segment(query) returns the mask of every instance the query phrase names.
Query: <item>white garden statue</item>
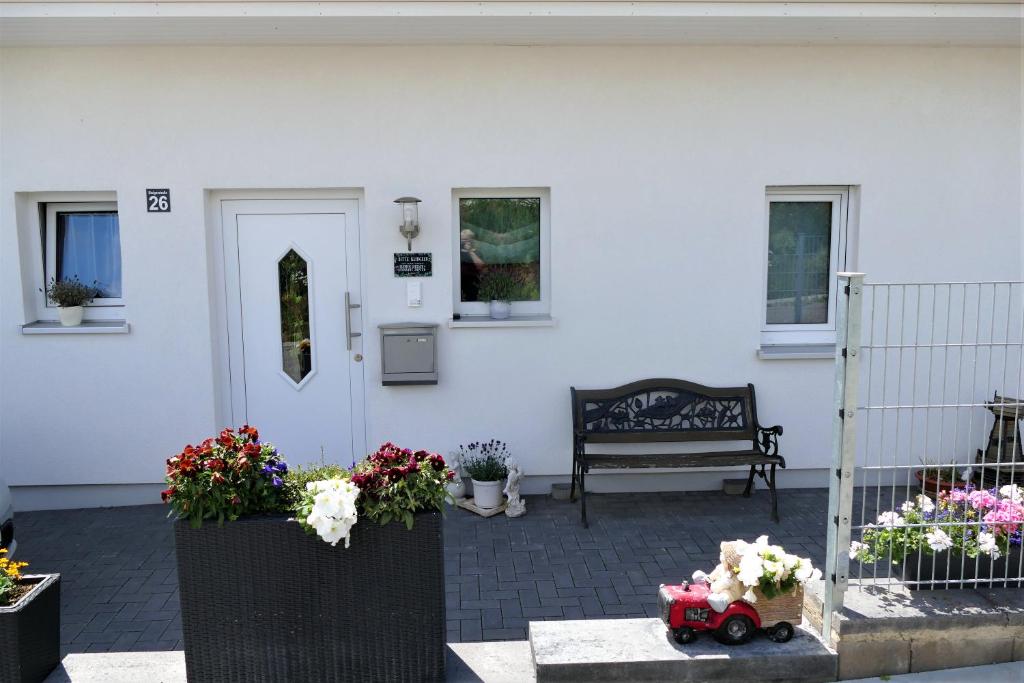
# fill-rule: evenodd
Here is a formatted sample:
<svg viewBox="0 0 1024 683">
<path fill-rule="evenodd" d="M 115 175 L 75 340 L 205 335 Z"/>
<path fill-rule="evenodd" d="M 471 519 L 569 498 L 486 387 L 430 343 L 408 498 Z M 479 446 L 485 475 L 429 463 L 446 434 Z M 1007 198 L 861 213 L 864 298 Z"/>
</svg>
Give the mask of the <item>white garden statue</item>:
<svg viewBox="0 0 1024 683">
<path fill-rule="evenodd" d="M 448 463 L 449 468 L 454 474 L 453 479 L 448 482 L 447 487 L 448 491 L 456 501 L 464 499 L 466 490 L 462 477 L 462 457 L 459 451 L 454 451 L 449 454 Z"/>
<path fill-rule="evenodd" d="M 507 497 L 507 502 L 505 513 L 508 517 L 518 517 L 524 515 L 526 512 L 525 502 L 521 499 L 519 491 L 520 487 L 520 481 L 523 475 L 522 467 L 514 462 L 508 465 L 508 475 L 504 493 Z"/>
</svg>

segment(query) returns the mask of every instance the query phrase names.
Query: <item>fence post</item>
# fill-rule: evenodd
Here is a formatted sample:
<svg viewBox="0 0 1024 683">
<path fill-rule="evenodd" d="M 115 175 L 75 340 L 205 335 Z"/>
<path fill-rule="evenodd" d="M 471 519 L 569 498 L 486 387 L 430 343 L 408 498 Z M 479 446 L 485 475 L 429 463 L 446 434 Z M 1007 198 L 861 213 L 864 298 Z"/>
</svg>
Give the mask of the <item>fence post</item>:
<svg viewBox="0 0 1024 683">
<path fill-rule="evenodd" d="M 829 473 L 828 528 L 822 623 L 822 638 L 830 645 L 835 620 L 842 608 L 844 594 L 848 584 L 849 556 L 856 447 L 855 437 L 861 334 L 861 316 L 864 273 L 839 273 L 839 300 L 837 320 L 837 348 L 835 364 L 834 411 L 833 419 L 832 464 Z"/>
</svg>

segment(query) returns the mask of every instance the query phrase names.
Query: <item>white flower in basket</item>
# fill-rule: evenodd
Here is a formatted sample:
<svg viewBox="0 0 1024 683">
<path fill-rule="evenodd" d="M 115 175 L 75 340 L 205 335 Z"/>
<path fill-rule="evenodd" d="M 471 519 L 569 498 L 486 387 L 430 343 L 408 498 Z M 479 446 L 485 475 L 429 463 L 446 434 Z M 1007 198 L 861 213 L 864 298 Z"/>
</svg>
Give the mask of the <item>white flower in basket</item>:
<svg viewBox="0 0 1024 683">
<path fill-rule="evenodd" d="M 358 487 L 345 479 L 332 479 L 307 483 L 303 511 L 306 515 L 301 521 L 307 530 L 313 530 L 321 538 L 335 547 L 340 540 L 344 539 L 346 549 L 350 544 L 350 530 L 357 521 L 356 501 L 360 492 Z"/>
</svg>

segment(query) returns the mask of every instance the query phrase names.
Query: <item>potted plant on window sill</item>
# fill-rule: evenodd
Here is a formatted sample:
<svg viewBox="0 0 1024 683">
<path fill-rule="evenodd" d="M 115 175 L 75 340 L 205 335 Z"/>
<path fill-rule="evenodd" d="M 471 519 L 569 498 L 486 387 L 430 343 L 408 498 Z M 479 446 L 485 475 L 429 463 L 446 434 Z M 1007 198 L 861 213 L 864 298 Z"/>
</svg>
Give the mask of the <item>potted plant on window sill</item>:
<svg viewBox="0 0 1024 683">
<path fill-rule="evenodd" d="M 11 561 L 7 556 L 7 550 L 0 547 L 0 681 L 21 683 L 43 681 L 60 664 L 60 601 L 59 574 L 43 575 L 22 575 L 21 570 L 28 563 Z"/>
<path fill-rule="evenodd" d="M 508 447 L 504 442 L 493 439 L 487 442 L 474 442 L 460 448 L 465 472 L 470 476 L 473 486 L 473 502 L 479 509 L 488 510 L 499 507 L 502 502 L 502 490 L 508 474 L 507 460 L 510 454 Z"/>
<path fill-rule="evenodd" d="M 518 278 L 506 270 L 498 268 L 492 268 L 481 276 L 478 287 L 478 296 L 480 300 L 489 302 L 489 317 L 496 320 L 503 320 L 509 318 L 511 314 L 511 302 L 520 299 L 522 286 Z"/>
<path fill-rule="evenodd" d="M 91 302 L 99 293 L 97 287 L 84 284 L 77 277 L 61 280 L 51 279 L 45 290 L 45 295 L 50 302 L 58 306 L 59 318 L 62 326 L 74 327 L 81 324 L 84 311 L 84 305 Z"/>
</svg>

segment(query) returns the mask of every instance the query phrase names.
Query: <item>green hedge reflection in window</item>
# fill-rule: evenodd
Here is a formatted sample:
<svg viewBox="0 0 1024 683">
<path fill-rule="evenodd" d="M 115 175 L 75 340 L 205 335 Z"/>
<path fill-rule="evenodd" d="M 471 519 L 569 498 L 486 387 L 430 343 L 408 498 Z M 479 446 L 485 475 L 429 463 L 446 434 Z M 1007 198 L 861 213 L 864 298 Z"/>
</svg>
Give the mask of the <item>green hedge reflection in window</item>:
<svg viewBox="0 0 1024 683">
<path fill-rule="evenodd" d="M 459 204 L 461 302 L 480 302 L 478 292 L 481 277 L 490 270 L 500 270 L 514 277 L 518 284 L 519 294 L 516 301 L 540 301 L 540 267 L 541 249 L 540 244 L 541 200 L 538 196 L 512 198 L 461 198 Z"/>
</svg>

